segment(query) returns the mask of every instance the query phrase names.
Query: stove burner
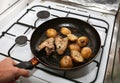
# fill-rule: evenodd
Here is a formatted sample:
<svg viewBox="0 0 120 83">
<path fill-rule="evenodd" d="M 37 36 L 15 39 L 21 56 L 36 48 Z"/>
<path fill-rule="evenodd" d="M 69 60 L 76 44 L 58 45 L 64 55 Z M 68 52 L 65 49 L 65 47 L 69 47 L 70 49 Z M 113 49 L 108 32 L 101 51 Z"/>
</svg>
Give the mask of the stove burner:
<svg viewBox="0 0 120 83">
<path fill-rule="evenodd" d="M 27 37 L 25 36 L 20 36 L 15 39 L 16 44 L 21 45 L 25 45 L 27 42 Z"/>
<path fill-rule="evenodd" d="M 47 11 L 41 11 L 37 13 L 37 17 L 43 19 L 45 19 L 49 17 L 50 15 L 51 14 Z"/>
</svg>

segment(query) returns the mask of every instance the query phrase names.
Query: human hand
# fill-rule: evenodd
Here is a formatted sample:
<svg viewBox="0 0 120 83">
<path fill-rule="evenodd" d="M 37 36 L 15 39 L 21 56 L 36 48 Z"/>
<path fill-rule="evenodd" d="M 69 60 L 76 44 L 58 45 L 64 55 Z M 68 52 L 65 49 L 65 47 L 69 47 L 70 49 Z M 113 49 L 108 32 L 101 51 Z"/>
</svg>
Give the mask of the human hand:
<svg viewBox="0 0 120 83">
<path fill-rule="evenodd" d="M 17 65 L 16 64 L 11 58 L 5 58 L 4 60 L 0 62 L 0 83 L 14 83 L 20 76 L 27 77 L 29 76 L 29 71 L 27 70 L 16 67 L 13 65 Z"/>
</svg>

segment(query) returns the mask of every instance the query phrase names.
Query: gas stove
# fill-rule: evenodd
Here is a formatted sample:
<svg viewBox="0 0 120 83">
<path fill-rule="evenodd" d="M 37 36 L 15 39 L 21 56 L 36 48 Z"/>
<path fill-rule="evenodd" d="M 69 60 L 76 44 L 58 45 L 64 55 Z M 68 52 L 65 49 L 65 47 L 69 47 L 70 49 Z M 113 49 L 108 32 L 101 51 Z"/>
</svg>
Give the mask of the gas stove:
<svg viewBox="0 0 120 83">
<path fill-rule="evenodd" d="M 33 56 L 30 47 L 30 39 L 32 34 L 36 28 L 44 22 L 51 19 L 61 17 L 72 17 L 83 20 L 91 24 L 98 32 L 100 36 L 101 40 L 101 47 L 96 59 L 91 63 L 85 67 L 78 70 L 72 71 L 63 71 L 53 70 L 46 67 L 41 64 L 39 64 L 32 70 L 30 70 L 31 74 L 32 75 L 28 78 L 26 78 L 20 77 L 22 78 L 18 79 L 17 83 L 57 83 L 55 82 L 60 83 L 91 83 L 89 82 L 98 83 L 103 83 L 104 81 L 105 74 L 110 47 L 111 42 L 114 28 L 115 16 L 116 15 L 107 14 L 90 10 L 85 9 L 71 6 L 54 2 L 46 1 L 42 1 L 36 0 L 33 2 L 27 7 L 6 26 L 2 29 L 0 31 L 0 60 L 4 59 L 6 57 L 10 57 L 16 61 L 17 62 L 28 61 L 33 58 Z M 39 18 L 40 13 L 41 14 L 44 15 L 40 17 L 46 17 L 44 18 Z M 45 15 L 41 13 L 46 13 L 49 15 Z"/>
</svg>

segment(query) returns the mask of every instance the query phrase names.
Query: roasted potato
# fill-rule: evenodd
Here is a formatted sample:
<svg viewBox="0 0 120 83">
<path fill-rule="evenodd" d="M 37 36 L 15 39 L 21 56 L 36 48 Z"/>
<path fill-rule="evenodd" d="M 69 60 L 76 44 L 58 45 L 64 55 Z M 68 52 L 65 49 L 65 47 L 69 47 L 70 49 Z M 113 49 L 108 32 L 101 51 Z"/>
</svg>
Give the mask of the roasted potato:
<svg viewBox="0 0 120 83">
<path fill-rule="evenodd" d="M 69 55 L 65 55 L 61 60 L 60 63 L 60 67 L 63 68 L 72 68 L 73 67 L 73 63 L 71 57 Z"/>
<path fill-rule="evenodd" d="M 81 51 L 81 55 L 86 59 L 90 58 L 92 54 L 92 49 L 89 47 L 83 47 Z"/>
<path fill-rule="evenodd" d="M 65 27 L 62 27 L 60 30 L 60 31 L 62 34 L 68 36 L 66 35 L 71 34 L 71 30 Z"/>
<path fill-rule="evenodd" d="M 88 37 L 84 36 L 82 36 L 78 38 L 77 42 L 81 48 L 82 47 L 83 47 L 87 45 L 89 41 Z"/>
<path fill-rule="evenodd" d="M 81 49 L 79 45 L 75 43 L 71 44 L 69 46 L 70 51 L 74 50 L 81 51 Z"/>
<path fill-rule="evenodd" d="M 84 59 L 80 52 L 76 50 L 72 50 L 71 53 L 71 57 L 74 61 L 75 62 L 83 62 L 84 60 Z"/>
<path fill-rule="evenodd" d="M 73 34 L 68 34 L 67 36 L 69 40 L 73 42 L 77 40 L 79 38 Z"/>
<path fill-rule="evenodd" d="M 56 30 L 52 28 L 48 28 L 50 29 L 47 29 L 46 34 L 47 37 L 54 37 L 58 34 Z"/>
</svg>

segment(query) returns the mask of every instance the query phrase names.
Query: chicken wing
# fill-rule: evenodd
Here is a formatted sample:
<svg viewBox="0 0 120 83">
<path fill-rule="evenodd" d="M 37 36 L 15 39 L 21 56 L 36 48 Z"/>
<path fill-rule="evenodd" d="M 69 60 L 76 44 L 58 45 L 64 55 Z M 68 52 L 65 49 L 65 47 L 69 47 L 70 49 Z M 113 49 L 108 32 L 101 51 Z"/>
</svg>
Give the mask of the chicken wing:
<svg viewBox="0 0 120 83">
<path fill-rule="evenodd" d="M 53 52 L 55 51 L 54 41 L 55 39 L 51 37 L 52 38 L 49 38 L 47 39 L 38 46 L 39 50 L 43 49 L 44 47 L 48 56 L 49 55 Z"/>
<path fill-rule="evenodd" d="M 56 50 L 59 55 L 62 55 L 65 51 L 67 47 L 68 43 L 68 38 L 66 38 L 68 37 L 64 38 L 61 36 L 57 35 L 55 38 L 55 40 Z"/>
</svg>

